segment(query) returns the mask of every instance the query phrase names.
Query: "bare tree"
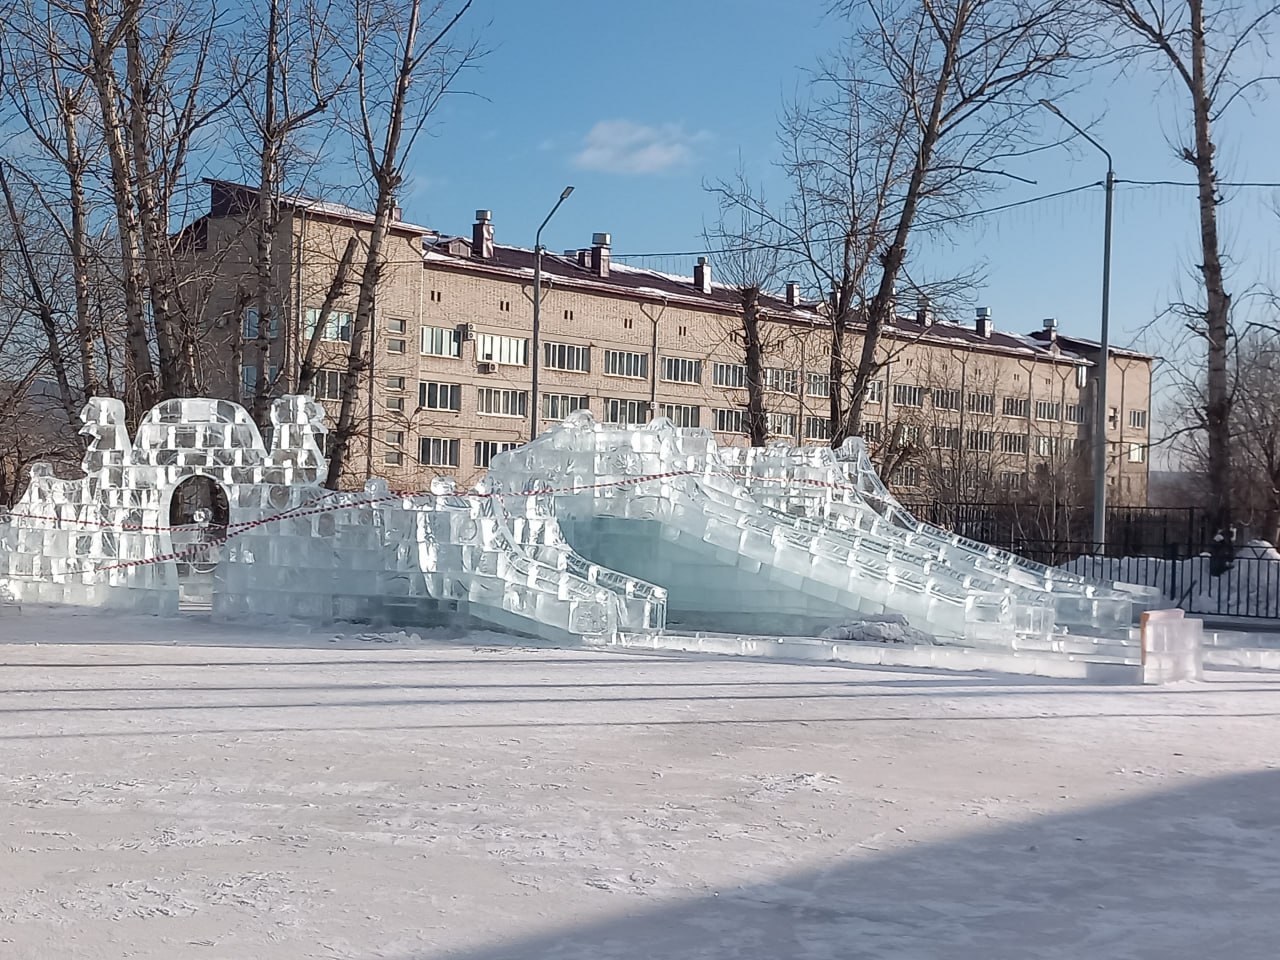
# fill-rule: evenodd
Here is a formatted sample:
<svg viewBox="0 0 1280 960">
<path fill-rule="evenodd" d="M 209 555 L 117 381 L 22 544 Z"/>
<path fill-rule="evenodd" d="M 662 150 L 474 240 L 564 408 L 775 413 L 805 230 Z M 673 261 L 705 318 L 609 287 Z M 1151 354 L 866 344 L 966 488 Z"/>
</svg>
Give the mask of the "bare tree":
<svg viewBox="0 0 1280 960">
<path fill-rule="evenodd" d="M 713 229 L 703 232 L 708 245 L 724 249 L 715 262 L 724 281 L 734 292 L 740 312 L 740 342 L 743 350 L 747 396 L 746 431 L 752 446 L 764 447 L 769 434 L 765 395 L 764 370 L 766 323 L 761 297 L 767 288 L 777 282 L 781 247 L 775 240 L 773 224 L 759 212 L 768 209 L 768 204 L 756 194 L 744 171 L 740 168 L 733 181 L 710 187 L 719 198 L 721 214 Z"/>
<path fill-rule="evenodd" d="M 270 375 L 272 345 L 285 314 L 275 255 L 282 223 L 281 202 L 283 191 L 299 192 L 315 165 L 314 153 L 320 145 L 307 142 L 312 131 L 342 93 L 350 74 L 350 68 L 334 70 L 336 59 L 329 54 L 335 38 L 338 16 L 332 0 L 269 0 L 264 8 L 250 10 L 223 79 L 232 100 L 232 117 L 247 154 L 255 161 L 251 174 L 256 185 L 256 204 L 251 216 L 254 273 L 247 321 L 237 316 L 237 329 L 251 340 L 251 369 L 255 370 L 251 408 L 254 419 L 265 428 L 274 384 Z"/>
<path fill-rule="evenodd" d="M 331 436 L 329 484 L 336 489 L 346 466 L 355 429 L 357 393 L 368 365 L 379 280 L 384 266 L 384 247 L 395 212 L 397 193 L 403 181 L 406 162 L 434 112 L 462 72 L 474 63 L 480 51 L 474 42 L 454 43 L 451 35 L 473 1 L 423 0 L 351 0 L 353 10 L 350 57 L 355 77 L 354 136 L 358 160 L 373 197 L 373 223 L 366 241 L 350 345 L 342 382 L 339 418 Z"/>
<path fill-rule="evenodd" d="M 895 132 L 896 160 L 903 165 L 895 173 L 892 209 L 886 212 L 888 242 L 875 250 L 877 281 L 864 309 L 865 336 L 852 382 L 845 430 L 857 433 L 866 385 L 875 374 L 877 345 L 886 326 L 894 322 L 896 289 L 908 263 L 909 241 L 923 213 L 931 211 L 959 216 L 1000 178 L 1011 176 L 1002 167 L 1009 159 L 1034 150 L 1035 112 L 1039 100 L 1060 83 L 1077 55 L 1082 18 L 1077 5 L 1066 0 L 849 0 L 841 5 L 846 11 L 865 15 L 870 25 L 858 34 L 856 48 L 867 68 L 863 80 L 852 87 L 850 94 L 891 121 L 885 126 Z"/>
<path fill-rule="evenodd" d="M 1214 573 L 1220 573 L 1232 563 L 1232 548 L 1227 532 L 1234 520 L 1231 433 L 1232 400 L 1229 379 L 1232 298 L 1226 288 L 1223 240 L 1219 233 L 1217 210 L 1223 199 L 1219 190 L 1214 128 L 1229 108 L 1265 82 L 1280 79 L 1267 70 L 1241 76 L 1238 66 L 1256 60 L 1267 31 L 1280 11 L 1280 4 L 1250 1 L 1210 5 L 1207 15 L 1204 0 L 1097 0 L 1099 9 L 1117 29 L 1116 51 L 1123 58 L 1143 57 L 1160 65 L 1184 98 L 1191 120 L 1183 140 L 1175 146 L 1180 157 L 1194 169 L 1197 187 L 1202 305 L 1185 312 L 1194 335 L 1204 338 L 1206 362 L 1205 397 L 1201 419 L 1207 445 L 1206 471 L 1213 498 L 1212 514 L 1219 533 L 1214 558 Z"/>
</svg>

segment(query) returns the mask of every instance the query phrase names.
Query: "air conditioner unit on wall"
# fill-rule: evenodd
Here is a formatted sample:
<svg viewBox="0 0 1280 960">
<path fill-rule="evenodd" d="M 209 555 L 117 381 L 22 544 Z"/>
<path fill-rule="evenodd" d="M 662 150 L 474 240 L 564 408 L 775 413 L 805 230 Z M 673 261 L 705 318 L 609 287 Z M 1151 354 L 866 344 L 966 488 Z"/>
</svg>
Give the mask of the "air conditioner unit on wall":
<svg viewBox="0 0 1280 960">
<path fill-rule="evenodd" d="M 475 334 L 472 325 L 468 323 L 461 323 L 456 326 L 456 331 L 460 340 L 464 342 L 469 342 L 475 340 Z"/>
<path fill-rule="evenodd" d="M 496 372 L 497 368 L 497 364 L 490 361 L 482 361 L 477 364 L 479 374 L 491 374 Z"/>
</svg>

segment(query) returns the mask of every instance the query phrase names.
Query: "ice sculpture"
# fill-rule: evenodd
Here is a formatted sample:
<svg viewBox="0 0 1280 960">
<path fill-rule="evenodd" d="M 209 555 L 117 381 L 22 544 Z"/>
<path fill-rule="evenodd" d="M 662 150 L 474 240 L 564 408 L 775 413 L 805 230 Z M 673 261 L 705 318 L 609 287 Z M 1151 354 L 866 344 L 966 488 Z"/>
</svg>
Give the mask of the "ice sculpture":
<svg viewBox="0 0 1280 960">
<path fill-rule="evenodd" d="M 493 458 L 488 479 L 498 489 L 531 495 L 505 502 L 531 519 L 555 518 L 566 540 L 563 546 L 601 565 L 667 587 L 669 622 L 679 628 L 814 637 L 849 619 L 895 613 L 942 642 L 1010 647 L 1031 643 L 1050 649 L 1062 634 L 1128 638 L 1137 610 L 1156 603 L 1155 594 L 1067 575 L 917 522 L 882 486 L 859 439 L 851 441 L 838 453 L 822 447 L 719 450 L 709 430 L 677 427 L 662 418 L 638 429 L 597 424 L 588 412 L 578 412 L 531 443 Z"/>
<path fill-rule="evenodd" d="M 215 560 L 211 602 L 218 616 L 282 616 L 319 620 L 377 618 L 401 623 L 476 622 L 554 640 L 658 629 L 664 624 L 664 590 L 599 567 L 563 548 L 553 520 L 513 519 L 491 495 L 457 495 L 449 481 L 433 482 L 431 493 L 400 496 L 375 479 L 360 493 L 334 493 L 321 487 L 328 470 L 318 442 L 324 430 L 322 410 L 310 398 L 293 396 L 276 400 L 271 411 L 272 443 L 269 452 L 246 410 L 234 403 L 208 399 L 169 400 L 147 413 L 131 444 L 119 400 L 92 399 L 81 413 L 88 442 L 81 479 L 59 480 L 44 463 L 32 467 L 30 487 L 8 516 L 0 518 L 0 584 L 18 600 L 108 606 L 159 614 L 178 611 L 179 566 L 197 556 Z M 216 526 L 197 513 L 195 529 L 169 522 L 175 495 L 200 477 L 226 512 Z M 209 529 L 222 531 L 210 542 Z"/>
<path fill-rule="evenodd" d="M 19 601 L 89 604 L 168 614 L 178 609 L 180 588 L 198 571 L 208 571 L 214 616 L 480 623 L 553 640 L 626 635 L 679 628 L 799 637 L 835 636 L 850 623 L 901 622 L 908 635 L 926 634 L 942 643 L 1072 652 L 1073 638 L 1131 644 L 1135 611 L 1155 604 L 1154 593 L 1067 575 L 918 522 L 885 490 L 858 439 L 835 451 L 825 448 L 720 449 L 707 430 L 679 428 L 662 419 L 638 429 L 601 425 L 581 411 L 522 448 L 495 456 L 488 476 L 469 493 L 438 477 L 427 492 L 403 495 L 372 479 L 360 493 L 326 491 L 322 409 L 308 397 L 290 396 L 274 402 L 269 450 L 243 407 L 209 398 L 165 401 L 146 414 L 131 441 L 119 400 L 93 399 L 81 413 L 88 442 L 80 479 L 59 479 L 43 463 L 32 468 L 29 488 L 11 514 L 0 517 L 0 593 Z"/>
</svg>

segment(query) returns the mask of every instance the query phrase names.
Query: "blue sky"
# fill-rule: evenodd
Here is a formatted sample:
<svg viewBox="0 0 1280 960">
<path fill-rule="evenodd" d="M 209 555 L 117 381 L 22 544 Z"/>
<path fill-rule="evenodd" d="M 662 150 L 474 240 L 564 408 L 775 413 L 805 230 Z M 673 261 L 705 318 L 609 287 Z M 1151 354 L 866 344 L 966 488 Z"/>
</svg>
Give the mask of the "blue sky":
<svg viewBox="0 0 1280 960">
<path fill-rule="evenodd" d="M 471 95 L 454 97 L 441 112 L 433 137 L 419 143 L 403 203 L 408 217 L 446 232 L 466 233 L 476 208 L 493 209 L 498 241 L 532 246 L 534 231 L 566 183 L 576 188 L 543 237 L 552 250 L 586 245 L 594 231 L 610 231 L 616 254 L 695 250 L 716 207 L 702 183 L 734 172 L 740 153 L 752 175 L 769 180 L 780 106 L 803 82 L 803 69 L 839 42 L 843 26 L 824 16 L 825 0 L 650 0 L 642 4 L 478 0 L 472 24 L 491 51 L 465 84 Z M 1069 334 L 1097 335 L 1103 199 L 1100 188 L 994 216 L 918 253 L 944 271 L 982 265 L 986 279 L 977 301 L 992 308 L 998 325 L 1026 332 L 1052 315 Z M 1182 287 L 1192 289 L 1187 274 L 1195 263 L 1195 192 L 1183 187 L 1120 187 L 1117 192 L 1112 299 L 1115 344 L 1128 344 Z M 1059 106 L 1112 150 L 1119 178 L 1189 180 L 1191 170 L 1173 157 L 1168 141 L 1181 122 L 1181 103 L 1148 68 L 1125 77 L 1101 76 Z M 1280 190 L 1233 190 L 1222 214 L 1233 255 L 1237 291 L 1279 272 Z M 1280 90 L 1277 98 L 1233 112 L 1219 130 L 1224 179 L 1280 180 L 1275 158 L 1280 142 Z M 1106 164 L 1092 148 L 1080 144 L 1022 161 L 1013 170 L 1036 185 L 1017 185 L 986 202 L 992 205 L 1101 180 Z M 1168 330 L 1147 335 L 1146 348 L 1168 350 Z M 659 269 L 688 269 L 688 258 L 649 263 Z M 1046 129 L 1055 134 L 1062 128 L 1049 116 Z"/>
</svg>

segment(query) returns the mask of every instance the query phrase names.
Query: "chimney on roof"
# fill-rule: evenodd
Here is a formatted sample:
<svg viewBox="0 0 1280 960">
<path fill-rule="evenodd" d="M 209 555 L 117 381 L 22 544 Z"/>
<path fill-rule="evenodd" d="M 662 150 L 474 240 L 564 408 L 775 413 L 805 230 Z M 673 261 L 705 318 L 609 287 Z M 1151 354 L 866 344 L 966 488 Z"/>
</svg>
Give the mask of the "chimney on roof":
<svg viewBox="0 0 1280 960">
<path fill-rule="evenodd" d="M 693 286 L 701 293 L 705 295 L 710 294 L 712 290 L 711 267 L 707 257 L 700 255 L 694 268 L 693 275 Z"/>
<path fill-rule="evenodd" d="M 598 232 L 593 234 L 590 252 L 590 269 L 596 276 L 604 278 L 609 276 L 610 262 L 610 252 L 611 238 L 609 233 Z"/>
<path fill-rule="evenodd" d="M 976 311 L 975 328 L 978 336 L 988 340 L 991 336 L 993 331 L 993 322 L 990 307 L 977 307 Z"/>
<path fill-rule="evenodd" d="M 494 231 L 490 210 L 476 210 L 476 221 L 473 225 L 471 252 L 473 258 L 484 260 L 492 259 L 494 255 Z"/>
<path fill-rule="evenodd" d="M 579 252 L 575 249 L 571 248 L 563 251 L 564 258 L 571 260 L 576 260 Z"/>
<path fill-rule="evenodd" d="M 579 266 L 585 268 L 589 267 L 590 263 L 590 248 L 581 248 L 576 251 L 576 261 Z"/>
<path fill-rule="evenodd" d="M 926 296 L 921 296 L 918 301 L 916 311 L 916 322 L 923 327 L 932 327 L 934 320 L 934 314 L 929 300 Z"/>
<path fill-rule="evenodd" d="M 788 305 L 794 307 L 799 306 L 800 302 L 800 283 L 793 281 L 788 281 L 785 287 L 785 298 Z"/>
<path fill-rule="evenodd" d="M 1057 322 L 1056 318 L 1045 318 L 1042 322 L 1043 330 L 1050 344 L 1055 344 L 1057 340 Z"/>
<path fill-rule="evenodd" d="M 394 205 L 392 211 L 392 220 L 395 222 L 403 222 L 403 209 L 398 205 Z"/>
</svg>

